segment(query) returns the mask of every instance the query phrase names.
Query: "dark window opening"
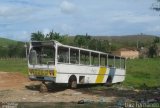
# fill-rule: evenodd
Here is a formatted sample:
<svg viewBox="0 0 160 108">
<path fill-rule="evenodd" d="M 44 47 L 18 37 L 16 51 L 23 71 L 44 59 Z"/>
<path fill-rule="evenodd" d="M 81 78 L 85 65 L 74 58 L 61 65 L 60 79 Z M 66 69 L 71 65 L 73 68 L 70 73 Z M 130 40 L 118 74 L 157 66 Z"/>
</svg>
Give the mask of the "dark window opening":
<svg viewBox="0 0 160 108">
<path fill-rule="evenodd" d="M 55 48 L 51 46 L 35 46 L 37 47 L 33 47 L 30 52 L 29 57 L 29 63 L 33 65 L 40 64 L 54 64 L 55 62 Z"/>
<path fill-rule="evenodd" d="M 90 65 L 90 58 L 89 53 L 90 52 L 81 50 L 80 53 L 80 64 Z"/>
<path fill-rule="evenodd" d="M 70 49 L 70 63 L 77 64 L 79 64 L 79 50 L 77 49 Z"/>
<path fill-rule="evenodd" d="M 91 65 L 99 66 L 99 53 L 91 53 Z"/>
<path fill-rule="evenodd" d="M 58 47 L 58 62 L 67 63 L 69 63 L 69 48 L 63 47 Z"/>
</svg>

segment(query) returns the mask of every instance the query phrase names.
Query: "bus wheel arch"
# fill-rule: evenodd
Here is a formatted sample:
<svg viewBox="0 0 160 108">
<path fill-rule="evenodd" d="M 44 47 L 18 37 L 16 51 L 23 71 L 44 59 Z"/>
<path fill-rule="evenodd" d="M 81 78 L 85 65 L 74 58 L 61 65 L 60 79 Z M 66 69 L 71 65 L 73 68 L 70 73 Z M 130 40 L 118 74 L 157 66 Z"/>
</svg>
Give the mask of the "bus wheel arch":
<svg viewBox="0 0 160 108">
<path fill-rule="evenodd" d="M 107 86 L 111 86 L 112 84 L 112 82 L 113 78 L 110 74 L 107 79 L 106 84 Z"/>
<path fill-rule="evenodd" d="M 71 75 L 69 78 L 68 82 L 68 86 L 73 89 L 77 88 L 77 77 L 75 75 Z"/>
</svg>

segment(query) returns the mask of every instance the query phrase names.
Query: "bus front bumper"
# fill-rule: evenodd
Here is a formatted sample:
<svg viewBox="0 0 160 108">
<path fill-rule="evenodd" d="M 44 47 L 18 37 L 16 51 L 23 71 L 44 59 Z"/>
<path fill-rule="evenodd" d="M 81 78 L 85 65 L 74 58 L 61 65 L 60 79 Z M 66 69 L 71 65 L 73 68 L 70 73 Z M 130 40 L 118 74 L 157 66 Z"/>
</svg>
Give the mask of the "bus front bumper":
<svg viewBox="0 0 160 108">
<path fill-rule="evenodd" d="M 56 77 L 42 76 L 29 75 L 29 79 L 35 81 L 45 81 L 52 82 L 56 82 Z"/>
</svg>

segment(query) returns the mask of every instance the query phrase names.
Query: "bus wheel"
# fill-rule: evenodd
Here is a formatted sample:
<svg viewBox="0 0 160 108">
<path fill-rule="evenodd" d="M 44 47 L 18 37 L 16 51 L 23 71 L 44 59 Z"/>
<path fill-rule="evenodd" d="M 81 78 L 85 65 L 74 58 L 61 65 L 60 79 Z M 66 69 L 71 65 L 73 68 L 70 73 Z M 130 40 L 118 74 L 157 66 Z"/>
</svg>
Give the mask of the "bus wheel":
<svg viewBox="0 0 160 108">
<path fill-rule="evenodd" d="M 71 89 L 73 89 L 77 88 L 77 80 L 75 75 L 72 75 L 69 79 L 69 80 L 68 84 Z"/>
<path fill-rule="evenodd" d="M 47 86 L 45 82 L 42 82 L 40 86 L 40 90 L 38 90 L 42 93 L 44 93 L 48 91 L 48 90 Z"/>
</svg>

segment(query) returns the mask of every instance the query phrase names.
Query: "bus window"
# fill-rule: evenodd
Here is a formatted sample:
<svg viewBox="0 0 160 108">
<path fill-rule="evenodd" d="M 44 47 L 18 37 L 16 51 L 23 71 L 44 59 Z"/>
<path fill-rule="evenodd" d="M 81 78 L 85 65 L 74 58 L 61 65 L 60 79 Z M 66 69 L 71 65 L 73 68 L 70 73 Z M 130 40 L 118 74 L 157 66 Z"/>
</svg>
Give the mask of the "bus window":
<svg viewBox="0 0 160 108">
<path fill-rule="evenodd" d="M 59 46 L 61 47 L 58 47 L 58 62 L 67 63 L 69 63 L 69 48 L 63 47 Z"/>
<path fill-rule="evenodd" d="M 115 57 L 115 66 L 116 68 L 120 68 L 120 57 Z"/>
<path fill-rule="evenodd" d="M 100 55 L 100 65 L 102 66 L 106 66 L 107 62 L 107 55 L 101 54 Z"/>
<path fill-rule="evenodd" d="M 86 51 L 81 50 L 80 53 L 80 64 L 82 64 L 89 65 L 90 63 L 89 53 L 90 52 Z"/>
<path fill-rule="evenodd" d="M 29 61 L 31 65 L 34 64 L 34 65 L 39 64 L 54 64 L 55 56 L 55 49 L 51 46 L 36 46 L 38 47 L 33 47 L 31 50 L 29 57 L 30 60 Z"/>
<path fill-rule="evenodd" d="M 114 56 L 110 55 L 108 55 L 108 66 L 110 67 L 114 67 Z"/>
<path fill-rule="evenodd" d="M 79 50 L 77 49 L 70 49 L 70 63 L 77 64 L 79 64 Z"/>
<path fill-rule="evenodd" d="M 124 69 L 125 69 L 125 59 L 123 58 L 121 58 L 121 68 Z"/>
<path fill-rule="evenodd" d="M 99 66 L 99 53 L 93 53 L 92 51 L 91 56 L 91 65 L 94 65 Z"/>
</svg>

